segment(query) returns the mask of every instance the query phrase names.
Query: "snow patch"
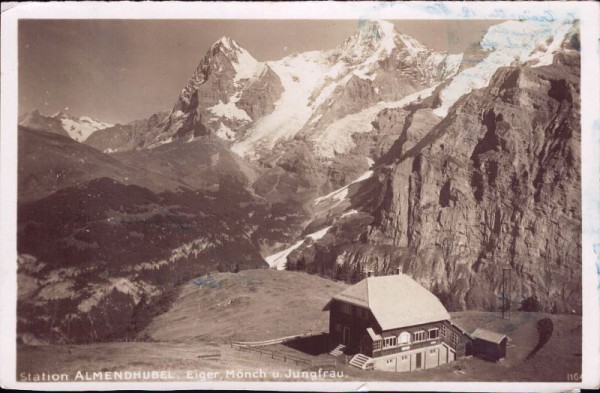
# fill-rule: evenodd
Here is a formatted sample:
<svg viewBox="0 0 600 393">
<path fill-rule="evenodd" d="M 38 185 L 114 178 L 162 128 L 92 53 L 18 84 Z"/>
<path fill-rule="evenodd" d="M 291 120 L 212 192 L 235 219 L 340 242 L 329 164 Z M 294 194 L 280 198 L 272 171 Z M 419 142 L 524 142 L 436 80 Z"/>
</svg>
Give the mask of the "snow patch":
<svg viewBox="0 0 600 393">
<path fill-rule="evenodd" d="M 414 39 L 415 38 L 403 34 L 399 36 L 403 44 L 405 45 L 407 50 L 413 54 L 426 51 L 428 50 L 428 48 L 418 41 Z"/>
<path fill-rule="evenodd" d="M 229 141 L 231 141 L 235 139 L 235 133 L 228 127 L 222 123 L 221 123 L 219 128 L 216 133 L 217 136 L 222 139 Z"/>
<path fill-rule="evenodd" d="M 160 140 L 148 146 L 148 149 L 153 149 L 159 146 L 173 142 L 173 138 L 171 137 L 168 138 L 163 140 Z"/>
<path fill-rule="evenodd" d="M 358 178 L 349 184 L 326 195 L 315 199 L 313 203 L 317 204 L 321 203 L 327 200 L 337 200 L 338 202 L 332 207 L 336 206 L 347 198 L 349 189 L 351 185 L 361 182 L 371 177 L 374 173 L 371 169 L 363 174 Z"/>
<path fill-rule="evenodd" d="M 231 63 L 236 72 L 234 79 L 234 83 L 238 83 L 243 79 L 248 79 L 252 78 L 255 73 L 262 71 L 262 67 L 259 67 L 260 63 L 254 58 L 244 49 L 240 47 L 236 47 L 236 55 L 237 59 Z"/>
<path fill-rule="evenodd" d="M 236 119 L 249 122 L 252 121 L 247 112 L 239 108 L 235 104 L 236 100 L 237 99 L 233 98 L 226 104 L 221 101 L 213 107 L 208 108 L 214 115 L 231 119 Z"/>
<path fill-rule="evenodd" d="M 300 247 L 308 237 L 316 241 L 324 237 L 325 235 L 332 226 L 329 226 L 311 234 L 307 235 L 304 239 L 300 240 L 290 247 L 282 251 L 267 257 L 265 259 L 271 268 L 275 268 L 278 270 L 285 270 L 286 265 L 287 261 L 287 256 L 293 251 Z"/>
<path fill-rule="evenodd" d="M 342 214 L 340 217 L 341 218 L 348 217 L 346 216 L 352 215 L 358 213 L 358 210 L 354 209 L 353 209 L 351 210 L 350 210 Z"/>
<path fill-rule="evenodd" d="M 317 123 L 320 119 L 322 116 L 322 114 L 320 114 L 316 116 L 310 121 L 311 126 L 312 125 L 313 125 Z"/>
</svg>

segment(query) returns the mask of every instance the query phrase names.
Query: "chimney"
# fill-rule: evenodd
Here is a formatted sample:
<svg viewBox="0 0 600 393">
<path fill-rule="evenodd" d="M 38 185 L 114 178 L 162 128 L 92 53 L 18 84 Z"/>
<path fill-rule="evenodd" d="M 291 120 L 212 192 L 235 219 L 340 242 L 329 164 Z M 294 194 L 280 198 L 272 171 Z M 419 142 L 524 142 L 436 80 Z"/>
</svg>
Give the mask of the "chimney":
<svg viewBox="0 0 600 393">
<path fill-rule="evenodd" d="M 398 266 L 396 269 L 396 273 L 397 275 L 401 275 L 403 272 L 402 266 Z"/>
<path fill-rule="evenodd" d="M 374 274 L 373 270 L 367 270 L 366 273 L 367 277 L 373 277 L 374 275 Z"/>
</svg>

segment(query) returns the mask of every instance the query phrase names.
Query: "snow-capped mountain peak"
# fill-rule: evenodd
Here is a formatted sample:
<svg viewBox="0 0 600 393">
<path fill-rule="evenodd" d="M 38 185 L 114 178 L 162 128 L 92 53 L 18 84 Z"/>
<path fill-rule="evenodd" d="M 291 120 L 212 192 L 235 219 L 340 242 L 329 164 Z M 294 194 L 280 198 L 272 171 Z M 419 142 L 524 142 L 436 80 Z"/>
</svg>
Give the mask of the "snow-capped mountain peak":
<svg viewBox="0 0 600 393">
<path fill-rule="evenodd" d="M 112 127 L 113 124 L 102 122 L 86 116 L 77 117 L 72 115 L 61 112 L 57 112 L 51 116 L 46 116 L 42 114 L 36 109 L 20 117 L 19 122 L 20 125 L 49 132 L 66 135 L 79 142 L 85 141 L 90 135 L 99 130 Z"/>
<path fill-rule="evenodd" d="M 229 37 L 223 36 L 211 46 L 211 53 L 212 57 L 222 54 L 227 58 L 235 70 L 236 76 L 236 81 L 249 78 L 257 71 L 257 67 L 259 63 L 250 53 L 239 45 L 236 41 Z"/>
<path fill-rule="evenodd" d="M 399 33 L 391 22 L 383 21 L 361 21 L 358 30 L 344 42 L 338 50 L 340 54 L 339 58 L 352 63 L 360 63 L 364 62 L 371 63 L 383 57 L 390 56 L 395 49 L 406 51 L 408 55 L 415 55 L 420 52 L 432 51 L 429 48 L 415 39 L 407 35 Z"/>
<path fill-rule="evenodd" d="M 59 112 L 52 117 L 61 121 L 62 126 L 71 138 L 79 142 L 83 142 L 92 134 L 98 130 L 108 128 L 114 126 L 112 124 L 99 121 L 87 116 L 76 117 L 71 115 Z"/>
<path fill-rule="evenodd" d="M 382 109 L 387 103 L 398 102 L 409 94 L 423 90 L 455 74 L 463 55 L 450 55 L 432 50 L 411 37 L 399 33 L 391 22 L 383 21 L 361 21 L 358 29 L 339 46 L 331 51 L 318 51 L 289 56 L 279 61 L 269 63 L 283 83 L 284 92 L 275 109 L 271 114 L 251 125 L 245 133 L 242 139 L 238 139 L 231 150 L 245 157 L 256 157 L 262 155 L 261 151 L 268 153 L 278 141 L 292 138 L 304 129 L 312 134 L 311 141 L 315 142 L 315 137 L 323 133 L 328 134 L 320 139 L 325 145 L 332 139 L 345 141 L 352 138 L 348 127 L 333 127 L 345 130 L 345 137 L 340 139 L 337 132 L 332 134 L 328 125 L 351 115 L 360 113 L 362 109 L 357 102 L 362 99 L 362 104 L 370 108 L 367 113 L 374 116 L 371 112 Z M 316 146 L 315 151 L 319 156 L 332 157 L 330 146 Z M 390 79 L 403 80 L 395 89 L 388 86 Z M 366 131 L 371 129 L 369 119 L 359 123 L 367 124 Z M 343 146 L 354 145 L 351 141 Z M 381 107 L 376 106 L 378 100 Z"/>
<path fill-rule="evenodd" d="M 236 41 L 232 39 L 233 38 L 227 36 L 223 36 L 213 44 L 213 48 L 222 48 L 225 50 L 231 51 L 237 49 L 235 48 L 239 48 L 239 46 Z"/>
<path fill-rule="evenodd" d="M 382 21 L 361 21 L 358 30 L 345 41 L 339 49 L 340 53 L 340 58 L 352 63 L 364 61 L 375 54 L 385 54 L 389 55 L 396 46 L 398 34 L 395 30 L 393 23 Z"/>
</svg>

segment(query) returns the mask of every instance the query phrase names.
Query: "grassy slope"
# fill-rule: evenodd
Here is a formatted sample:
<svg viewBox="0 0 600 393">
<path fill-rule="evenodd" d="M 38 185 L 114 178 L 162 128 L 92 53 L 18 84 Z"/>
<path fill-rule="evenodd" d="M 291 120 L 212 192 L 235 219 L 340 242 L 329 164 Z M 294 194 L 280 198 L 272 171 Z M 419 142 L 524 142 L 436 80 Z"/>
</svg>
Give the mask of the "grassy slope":
<svg viewBox="0 0 600 393">
<path fill-rule="evenodd" d="M 293 272 L 269 270 L 246 270 L 238 273 L 217 273 L 201 279 L 202 287 L 191 282 L 185 285 L 179 298 L 172 309 L 155 319 L 143 333 L 157 340 L 180 341 L 190 339 L 216 339 L 220 341 L 231 339 L 241 341 L 257 341 L 310 332 L 328 331 L 328 312 L 321 310 L 332 296 L 346 288 L 347 284 L 331 281 L 320 277 L 299 272 Z"/>
<path fill-rule="evenodd" d="M 256 353 L 239 352 L 227 345 L 230 337 L 236 340 L 260 340 L 314 331 L 327 330 L 328 313 L 321 311 L 331 295 L 345 288 L 346 284 L 334 282 L 304 273 L 267 270 L 247 270 L 237 274 L 227 273 L 213 274 L 213 280 L 202 279 L 206 286 L 186 284 L 179 299 L 171 310 L 155 319 L 144 332 L 162 342 L 114 343 L 34 347 L 20 346 L 18 352 L 18 370 L 28 372 L 62 372 L 73 373 L 77 370 L 172 370 L 176 378 L 185 379 L 185 370 L 221 371 L 232 369 L 251 371 L 261 368 L 268 371 L 302 370 L 306 367 L 274 360 Z M 468 311 L 453 313 L 453 319 L 470 331 L 479 326 L 505 333 L 511 338 L 506 359 L 499 363 L 493 363 L 474 358 L 467 358 L 438 368 L 408 373 L 395 373 L 360 370 L 340 363 L 335 369 L 345 372 L 345 381 L 566 381 L 568 373 L 581 373 L 581 316 L 513 312 L 510 320 L 502 320 L 498 313 Z M 551 318 L 554 323 L 554 335 L 532 360 L 524 359 L 537 342 L 536 321 L 545 317 Z M 309 355 L 278 344 L 273 349 L 309 358 Z M 205 360 L 197 356 L 217 350 L 222 354 L 220 360 Z M 324 359 L 330 355 L 320 355 L 317 359 Z"/>
<path fill-rule="evenodd" d="M 93 179 L 107 177 L 118 181 L 124 184 L 135 184 L 159 192 L 170 190 L 176 190 L 184 185 L 167 176 L 150 172 L 144 167 L 127 164 L 84 144 L 79 143 L 66 136 L 20 127 L 18 136 L 19 150 L 19 171 L 18 175 L 19 185 L 19 204 L 39 199 L 66 187 L 84 183 Z"/>
</svg>

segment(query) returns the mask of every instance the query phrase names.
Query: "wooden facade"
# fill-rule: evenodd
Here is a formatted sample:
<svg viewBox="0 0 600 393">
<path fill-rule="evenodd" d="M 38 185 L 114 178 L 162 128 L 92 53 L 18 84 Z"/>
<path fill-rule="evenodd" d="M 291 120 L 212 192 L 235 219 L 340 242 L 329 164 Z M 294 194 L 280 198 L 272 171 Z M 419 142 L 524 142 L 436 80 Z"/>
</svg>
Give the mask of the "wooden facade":
<svg viewBox="0 0 600 393">
<path fill-rule="evenodd" d="M 495 362 L 501 359 L 506 357 L 506 346 L 509 338 L 505 338 L 499 343 L 493 342 L 477 338 L 473 339 L 473 355 L 482 359 Z"/>
<path fill-rule="evenodd" d="M 411 278 L 400 273 L 395 275 L 373 277 L 369 276 L 333 297 L 326 307 L 330 312 L 330 324 L 329 329 L 332 347 L 344 344 L 342 348 L 346 354 L 362 354 L 353 358 L 353 365 L 360 367 L 367 366 L 379 370 L 402 372 L 435 367 L 455 360 L 472 352 L 471 336 L 459 326 L 451 320 L 450 314 L 436 296 Z"/>
<path fill-rule="evenodd" d="M 364 345 L 364 335 L 367 335 L 367 328 L 376 326 L 377 322 L 369 309 L 361 307 L 335 300 L 330 304 L 330 314 L 329 333 L 334 343 L 341 343 L 352 350 L 363 353 L 371 357 L 372 351 Z"/>
<path fill-rule="evenodd" d="M 437 346 L 444 344 L 454 352 L 456 358 L 462 357 L 469 354 L 471 343 L 470 337 L 456 325 L 446 320 L 412 326 L 407 326 L 383 331 L 369 309 L 337 300 L 333 300 L 330 305 L 330 319 L 329 332 L 334 344 L 343 344 L 350 349 L 349 353 L 359 352 L 372 358 L 381 357 L 414 350 Z M 372 337 L 367 328 L 371 328 L 376 337 Z"/>
</svg>

